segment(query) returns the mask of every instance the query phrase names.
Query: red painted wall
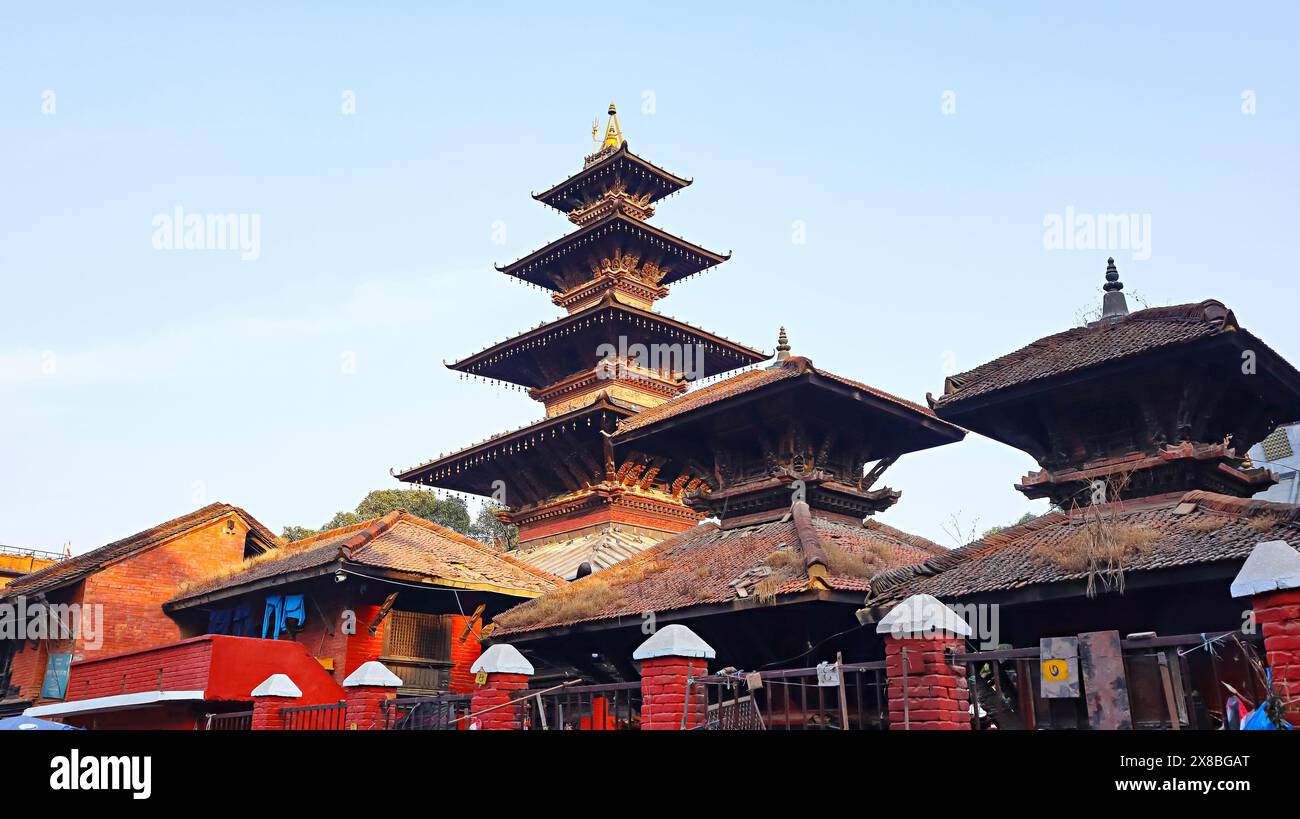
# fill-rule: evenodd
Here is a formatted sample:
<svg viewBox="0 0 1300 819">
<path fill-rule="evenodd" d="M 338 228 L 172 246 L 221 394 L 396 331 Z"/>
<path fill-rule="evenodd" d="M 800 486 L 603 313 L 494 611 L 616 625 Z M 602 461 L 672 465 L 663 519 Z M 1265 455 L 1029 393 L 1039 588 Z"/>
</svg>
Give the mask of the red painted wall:
<svg viewBox="0 0 1300 819">
<path fill-rule="evenodd" d="M 300 643 L 208 634 L 166 646 L 73 663 L 69 686 L 68 701 L 158 690 L 203 690 L 207 700 L 251 701 L 251 691 L 273 673 L 286 673 L 303 692 L 302 705 L 326 704 L 343 699 L 344 691 Z"/>
<path fill-rule="evenodd" d="M 450 690 L 455 693 L 472 693 L 475 687 L 474 674 L 469 670 L 482 651 L 481 643 L 476 633 L 470 633 L 463 643 L 459 638 L 464 631 L 468 618 L 454 614 L 451 647 L 451 660 L 455 663 L 450 675 Z M 480 622 L 478 629 L 482 627 Z"/>
</svg>

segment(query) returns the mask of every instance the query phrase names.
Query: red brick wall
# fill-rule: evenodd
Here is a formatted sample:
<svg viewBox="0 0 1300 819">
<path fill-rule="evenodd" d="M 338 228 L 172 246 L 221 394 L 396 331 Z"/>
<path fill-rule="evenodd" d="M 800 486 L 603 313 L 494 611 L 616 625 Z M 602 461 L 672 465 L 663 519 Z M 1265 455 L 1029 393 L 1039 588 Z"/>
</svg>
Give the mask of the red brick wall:
<svg viewBox="0 0 1300 819">
<path fill-rule="evenodd" d="M 83 602 L 104 604 L 104 629 L 103 646 L 93 650 L 79 644 L 77 652 L 87 659 L 176 642 L 183 636 L 178 625 L 162 611 L 161 605 L 175 595 L 177 586 L 183 582 L 207 577 L 242 561 L 248 525 L 232 513 L 148 550 L 137 553 L 86 578 L 83 585 Z M 234 529 L 226 530 L 227 519 L 234 522 Z"/>
<path fill-rule="evenodd" d="M 206 690 L 212 658 L 212 644 L 210 640 L 198 639 L 156 649 L 74 663 L 65 700 L 82 700 L 91 698 L 160 690 Z"/>
<path fill-rule="evenodd" d="M 886 672 L 887 676 L 890 730 L 970 730 L 971 724 L 966 676 L 963 666 L 949 664 L 944 649 L 961 652 L 964 648 L 964 640 L 958 637 L 908 638 L 901 639 L 891 635 L 886 638 Z M 906 678 L 904 682 L 903 647 L 907 649 Z M 906 711 L 903 704 L 905 689 L 907 702 Z"/>
<path fill-rule="evenodd" d="M 707 693 L 703 685 L 691 685 L 691 700 L 687 702 L 687 677 L 708 675 L 708 660 L 701 658 L 660 657 L 641 661 L 641 687 L 642 693 L 641 730 L 682 730 L 685 711 L 685 729 L 692 729 L 703 724 L 707 713 Z"/>
<path fill-rule="evenodd" d="M 21 698 L 34 701 L 38 700 L 42 686 L 50 652 L 59 653 L 73 652 L 75 657 L 75 645 L 70 641 L 55 642 L 43 641 L 36 644 L 24 641 L 20 646 L 20 650 L 14 655 L 10 684 L 19 687 Z M 82 603 L 83 584 L 79 583 L 68 589 L 58 589 L 49 594 L 49 602 L 56 604 Z"/>
<path fill-rule="evenodd" d="M 1268 665 L 1272 671 L 1274 685 L 1284 699 L 1293 700 L 1300 696 L 1300 590 L 1285 590 L 1255 596 L 1252 600 L 1256 621 L 1263 633 Z M 1300 716 L 1296 716 L 1300 709 L 1293 705 L 1288 708 L 1287 721 L 1300 728 Z"/>
<path fill-rule="evenodd" d="M 471 632 L 462 643 L 459 639 L 469 619 L 460 615 L 452 615 L 452 624 L 451 660 L 455 664 L 450 675 L 450 690 L 455 693 L 472 693 L 475 687 L 474 675 L 469 669 L 482 653 L 481 643 L 476 633 Z"/>
<path fill-rule="evenodd" d="M 357 605 L 352 608 L 356 615 L 356 634 L 346 636 L 345 662 L 343 670 L 336 670 L 336 678 L 340 683 L 354 670 L 364 663 L 373 660 L 378 660 L 382 651 L 386 620 L 380 623 L 375 635 L 371 636 L 368 629 L 381 608 L 377 605 Z"/>
<path fill-rule="evenodd" d="M 518 692 L 528 688 L 529 676 L 524 674 L 490 673 L 486 685 L 475 690 L 471 702 L 471 711 L 477 713 L 496 706 L 504 705 L 477 717 L 479 730 L 516 730 L 520 728 L 518 707 L 504 704 L 519 696 Z"/>
</svg>

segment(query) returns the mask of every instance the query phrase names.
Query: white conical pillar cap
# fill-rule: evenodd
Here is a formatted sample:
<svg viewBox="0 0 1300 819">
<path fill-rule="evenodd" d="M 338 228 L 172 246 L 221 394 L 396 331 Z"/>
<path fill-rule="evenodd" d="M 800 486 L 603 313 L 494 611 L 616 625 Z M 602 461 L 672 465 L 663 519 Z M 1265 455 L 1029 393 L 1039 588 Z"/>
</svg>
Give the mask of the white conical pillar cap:
<svg viewBox="0 0 1300 819">
<path fill-rule="evenodd" d="M 360 666 L 347 677 L 342 684 L 345 687 L 375 686 L 390 687 L 397 687 L 403 684 L 402 680 L 378 661 L 367 661 Z"/>
<path fill-rule="evenodd" d="M 507 644 L 495 644 L 486 650 L 471 666 L 471 672 L 476 674 L 480 671 L 490 673 L 500 673 L 532 675 L 534 671 L 532 664 L 516 649 L 512 646 Z"/>
<path fill-rule="evenodd" d="M 634 651 L 633 659 L 638 661 L 662 657 L 706 658 L 711 659 L 716 657 L 716 651 L 685 625 L 673 624 L 660 629 Z"/>
<path fill-rule="evenodd" d="M 1300 588 L 1300 554 L 1284 540 L 1262 542 L 1255 546 L 1230 586 L 1231 596 L 1244 597 L 1271 591 Z"/>
<path fill-rule="evenodd" d="M 877 623 L 876 630 L 878 634 L 889 634 L 896 637 L 913 636 L 936 636 L 941 632 L 966 637 L 972 635 L 972 629 L 957 613 L 933 596 L 926 594 L 916 594 L 904 600 L 892 609 Z"/>
<path fill-rule="evenodd" d="M 250 695 L 254 697 L 267 696 L 298 698 L 302 696 L 302 692 L 287 674 L 278 673 L 270 676 L 255 688 Z"/>
</svg>

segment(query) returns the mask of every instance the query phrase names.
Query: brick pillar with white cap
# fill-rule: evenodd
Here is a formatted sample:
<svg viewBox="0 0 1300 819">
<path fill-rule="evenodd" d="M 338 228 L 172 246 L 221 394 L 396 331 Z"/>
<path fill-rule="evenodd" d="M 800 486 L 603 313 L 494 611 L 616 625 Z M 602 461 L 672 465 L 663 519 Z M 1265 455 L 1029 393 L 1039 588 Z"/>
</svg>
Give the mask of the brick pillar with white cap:
<svg viewBox="0 0 1300 819">
<path fill-rule="evenodd" d="M 950 662 L 948 652 L 964 651 L 964 638 L 971 634 L 970 626 L 955 612 L 931 595 L 918 594 L 907 598 L 888 612 L 877 625 L 877 633 L 885 636 L 890 730 L 969 730 L 971 726 L 968 685 L 964 667 Z"/>
<path fill-rule="evenodd" d="M 254 705 L 251 726 L 251 730 L 283 730 L 284 720 L 281 709 L 285 707 L 292 707 L 297 705 L 302 696 L 302 692 L 294 682 L 285 674 L 273 674 L 255 688 L 250 694 L 254 699 Z"/>
<path fill-rule="evenodd" d="M 708 661 L 716 657 L 715 650 L 687 627 L 679 624 L 673 624 L 660 629 L 634 651 L 633 660 L 640 662 L 642 698 L 641 730 L 687 730 L 703 726 L 707 716 L 707 692 L 701 684 L 691 684 L 691 680 L 708 674 Z"/>
<path fill-rule="evenodd" d="M 520 723 L 519 707 L 505 704 L 513 700 L 523 697 L 534 669 L 531 663 L 513 646 L 506 644 L 495 644 L 486 650 L 472 665 L 470 671 L 476 675 L 484 674 L 484 681 L 475 689 L 471 702 L 470 712 L 479 716 L 469 718 L 470 728 L 485 730 L 518 730 L 523 727 Z"/>
<path fill-rule="evenodd" d="M 345 719 L 346 728 L 350 730 L 375 730 L 383 727 L 381 709 L 383 703 L 395 697 L 402 680 L 378 661 L 366 661 L 346 678 L 342 684 L 345 690 L 347 709 Z"/>
<path fill-rule="evenodd" d="M 1256 627 L 1262 630 L 1266 655 L 1275 688 L 1286 701 L 1300 696 L 1300 554 L 1286 542 L 1278 540 L 1260 543 L 1254 548 L 1231 585 L 1232 597 L 1248 597 L 1252 605 Z M 1300 727 L 1300 715 L 1288 714 L 1286 719 L 1294 726 Z"/>
</svg>

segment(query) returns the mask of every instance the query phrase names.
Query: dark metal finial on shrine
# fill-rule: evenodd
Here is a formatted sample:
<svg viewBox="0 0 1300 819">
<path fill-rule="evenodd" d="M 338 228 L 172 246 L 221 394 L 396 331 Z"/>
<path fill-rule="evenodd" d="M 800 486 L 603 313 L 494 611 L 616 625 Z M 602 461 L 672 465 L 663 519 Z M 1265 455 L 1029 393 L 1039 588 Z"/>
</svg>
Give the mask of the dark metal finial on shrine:
<svg viewBox="0 0 1300 819">
<path fill-rule="evenodd" d="M 1119 275 L 1114 258 L 1109 257 L 1105 277 L 1102 317 L 1103 320 L 1112 319 L 1117 319 L 1127 316 L 1129 312 L 1123 290 L 1123 285 L 1119 279 Z"/>
<path fill-rule="evenodd" d="M 778 364 L 786 360 L 790 357 L 790 346 L 785 328 L 781 327 L 779 331 L 778 342 L 776 356 L 776 361 Z"/>
</svg>

